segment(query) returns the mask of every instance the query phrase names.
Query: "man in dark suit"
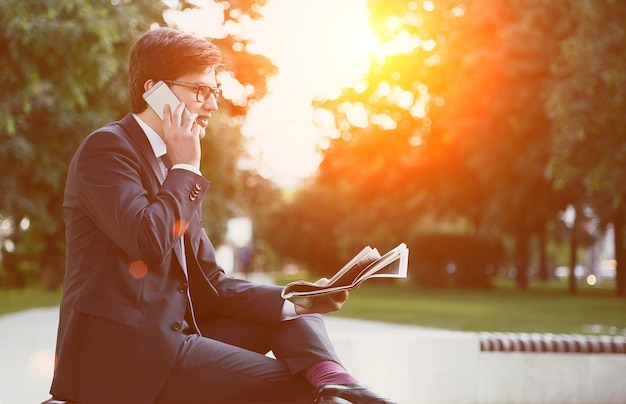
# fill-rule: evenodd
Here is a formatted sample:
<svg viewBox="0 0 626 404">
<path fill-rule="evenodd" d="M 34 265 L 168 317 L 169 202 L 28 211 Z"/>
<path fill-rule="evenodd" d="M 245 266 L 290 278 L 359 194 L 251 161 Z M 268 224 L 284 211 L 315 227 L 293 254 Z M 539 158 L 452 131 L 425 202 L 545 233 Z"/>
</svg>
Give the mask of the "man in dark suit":
<svg viewBox="0 0 626 404">
<path fill-rule="evenodd" d="M 226 276 L 215 260 L 215 251 L 201 225 L 201 202 L 211 183 L 200 174 L 201 140 L 219 98 L 215 72 L 221 62 L 219 50 L 205 40 L 164 28 L 145 33 L 134 46 L 130 56 L 129 85 L 132 113 L 93 132 L 82 142 L 70 164 L 64 202 L 67 249 L 67 262 L 57 342 L 57 360 L 51 391 L 54 397 L 80 402 L 175 402 L 186 403 L 265 402 L 388 403 L 358 382 L 343 369 L 328 337 L 320 314 L 340 309 L 348 297 L 347 291 L 315 300 L 311 308 L 298 307 L 280 298 L 281 287 L 255 284 Z M 160 80 L 165 81 L 182 102 L 175 108 L 164 107 L 162 121 L 141 96 Z M 276 359 L 266 355 L 271 349 Z"/>
</svg>

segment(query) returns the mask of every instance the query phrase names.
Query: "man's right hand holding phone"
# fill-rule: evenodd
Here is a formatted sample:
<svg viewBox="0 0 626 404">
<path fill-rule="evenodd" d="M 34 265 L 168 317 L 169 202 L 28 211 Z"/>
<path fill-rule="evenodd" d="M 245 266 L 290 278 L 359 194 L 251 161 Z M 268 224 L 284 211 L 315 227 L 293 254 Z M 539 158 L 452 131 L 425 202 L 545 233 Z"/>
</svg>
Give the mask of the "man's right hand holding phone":
<svg viewBox="0 0 626 404">
<path fill-rule="evenodd" d="M 192 166 L 199 170 L 200 166 L 201 150 L 200 140 L 202 136 L 204 129 L 195 123 L 198 114 L 187 111 L 183 102 L 180 102 L 173 111 L 167 103 L 163 108 L 163 123 L 164 141 L 167 147 L 167 155 L 172 164 L 187 164 Z"/>
</svg>

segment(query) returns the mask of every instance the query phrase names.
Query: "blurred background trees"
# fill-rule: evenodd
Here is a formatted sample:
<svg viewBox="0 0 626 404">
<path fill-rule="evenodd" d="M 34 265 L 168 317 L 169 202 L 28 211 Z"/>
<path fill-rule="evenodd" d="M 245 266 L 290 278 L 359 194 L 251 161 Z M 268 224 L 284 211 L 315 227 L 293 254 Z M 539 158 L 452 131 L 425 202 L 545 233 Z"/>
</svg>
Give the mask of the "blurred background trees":
<svg viewBox="0 0 626 404">
<path fill-rule="evenodd" d="M 203 154 L 203 171 L 213 180 L 212 193 L 204 205 L 206 229 L 218 245 L 228 219 L 241 214 L 254 218 L 256 241 L 270 247 L 274 254 L 303 263 L 313 274 L 329 275 L 367 243 L 384 251 L 404 241 L 411 247 L 410 275 L 417 284 L 428 287 L 488 288 L 490 275 L 514 276 L 519 289 L 528 287 L 528 277 L 552 278 L 554 266 L 566 260 L 571 272 L 580 262 L 579 248 L 591 245 L 610 226 L 614 228 L 618 295 L 626 297 L 624 218 L 626 133 L 624 97 L 626 89 L 626 4 L 610 0 L 487 0 L 390 1 L 368 0 L 372 26 L 379 43 L 367 74 L 351 88 L 344 88 L 338 98 L 317 101 L 315 107 L 331 112 L 336 132 L 323 151 L 324 158 L 314 179 L 283 200 L 277 186 L 251 169 L 238 168 L 237 161 L 246 152 L 240 131 L 250 101 L 261 99 L 266 91 L 266 79 L 276 71 L 267 58 L 246 52 L 246 40 L 234 30 L 215 40 L 225 52 L 235 79 L 254 88 L 245 101 L 227 101 L 212 121 Z M 153 24 L 165 25 L 161 3 L 148 1 L 100 2 L 67 1 L 62 7 L 51 1 L 2 0 L 2 27 L 5 46 L 1 48 L 0 154 L 8 169 L 0 181 L 0 212 L 6 235 L 0 266 L 0 285 L 20 286 L 43 280 L 47 287 L 57 286 L 63 270 L 62 192 L 67 164 L 79 141 L 96 127 L 126 113 L 126 62 L 129 48 L 137 37 Z M 224 21 L 235 25 L 241 17 L 260 18 L 264 1 L 224 1 Z M 555 250 L 567 241 L 572 255 L 568 256 Z M 180 10 L 194 5 L 180 2 L 169 6 Z M 570 276 L 570 291 L 576 292 L 576 277 Z"/>
<path fill-rule="evenodd" d="M 150 2 L 116 4 L 105 1 L 92 2 L 77 0 L 60 3 L 53 1 L 23 1 L 3 0 L 0 18 L 3 45 L 0 49 L 3 63 L 0 67 L 1 94 L 0 121 L 0 155 L 6 172 L 0 178 L 0 214 L 5 228 L 11 231 L 8 242 L 3 242 L 1 283 L 19 287 L 40 278 L 46 286 L 58 285 L 64 266 L 64 229 L 62 219 L 63 189 L 67 165 L 79 141 L 90 132 L 113 117 L 121 117 L 127 109 L 126 74 L 129 48 L 135 39 L 155 21 L 161 21 L 162 7 Z"/>
<path fill-rule="evenodd" d="M 0 202 L 1 240 L 0 286 L 22 287 L 38 281 L 49 289 L 59 286 L 64 269 L 64 233 L 62 203 L 67 166 L 80 141 L 89 133 L 109 121 L 122 118 L 129 110 L 127 92 L 127 61 L 131 46 L 138 37 L 154 25 L 167 25 L 162 13 L 167 9 L 181 11 L 195 6 L 183 1 L 166 6 L 158 1 L 101 1 L 2 0 L 0 19 L 3 43 L 0 52 L 3 62 L 0 66 L 0 156 L 6 171 L 0 178 Z M 222 102 L 220 113 L 213 122 L 203 154 L 202 170 L 213 178 L 221 178 L 213 184 L 211 195 L 203 206 L 208 231 L 219 242 L 228 219 L 238 213 L 237 202 L 243 191 L 241 184 L 243 175 L 236 168 L 237 157 L 242 153 L 241 136 L 237 129 L 245 113 L 248 100 L 261 98 L 265 90 L 265 79 L 275 71 L 268 59 L 260 55 L 251 55 L 235 45 L 244 40 L 234 35 L 215 39 L 224 50 L 226 60 L 232 67 L 229 71 L 241 85 L 252 85 L 256 90 L 241 104 Z M 244 15 L 258 16 L 253 6 L 261 1 L 231 1 L 224 9 L 224 21 L 234 21 Z"/>
<path fill-rule="evenodd" d="M 573 205 L 578 207 L 579 216 L 583 215 L 580 205 L 586 202 L 600 221 L 600 229 L 611 223 L 615 230 L 615 252 L 617 264 L 617 294 L 626 298 L 626 245 L 624 241 L 625 227 L 624 216 L 625 212 L 626 170 L 625 158 L 626 148 L 626 38 L 626 5 L 620 2 L 585 0 L 571 4 L 571 13 L 575 23 L 574 31 L 562 41 L 560 57 L 554 67 L 555 85 L 548 104 L 548 110 L 553 124 L 551 158 L 551 170 L 554 174 L 556 187 L 560 189 L 575 186 L 580 190 L 580 199 Z"/>
<path fill-rule="evenodd" d="M 404 240 L 412 249 L 412 278 L 424 286 L 445 284 L 444 278 L 453 273 L 457 287 L 485 287 L 485 278 L 500 268 L 511 268 L 519 288 L 527 288 L 529 274 L 544 279 L 552 277 L 555 260 L 550 261 L 550 247 L 566 233 L 571 242 L 570 270 L 579 264 L 578 247 L 591 245 L 610 222 L 615 228 L 615 249 L 623 255 L 623 185 L 616 178 L 623 178 L 626 138 L 623 133 L 624 101 L 624 5 L 610 1 L 582 1 L 573 8 L 571 2 L 560 0 L 396 2 L 369 0 L 372 24 L 382 46 L 402 48 L 400 52 L 374 55 L 368 75 L 357 86 L 345 89 L 337 99 L 318 101 L 317 106 L 333 112 L 339 135 L 331 140 L 315 182 L 293 202 L 289 210 L 280 211 L 276 223 L 317 223 L 315 232 L 303 230 L 275 241 L 286 255 L 307 250 L 314 255 L 297 257 L 323 266 L 334 260 L 335 266 L 355 252 L 360 244 L 371 243 L 384 249 Z M 325 235 L 338 250 L 312 252 Z M 624 296 L 624 269 L 618 269 L 618 294 Z M 568 205 L 576 214 L 572 224 L 562 219 Z M 576 277 L 570 276 L 570 291 L 576 292 Z M 599 217 L 604 220 L 591 227 L 591 223 Z M 292 247 L 297 239 L 301 248 Z"/>
</svg>

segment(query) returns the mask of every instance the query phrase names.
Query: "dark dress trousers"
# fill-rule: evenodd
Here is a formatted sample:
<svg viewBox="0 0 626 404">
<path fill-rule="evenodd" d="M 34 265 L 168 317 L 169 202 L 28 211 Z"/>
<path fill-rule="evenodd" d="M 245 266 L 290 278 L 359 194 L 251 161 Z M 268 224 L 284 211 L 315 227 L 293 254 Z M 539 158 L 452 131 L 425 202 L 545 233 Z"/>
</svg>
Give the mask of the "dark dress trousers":
<svg viewBox="0 0 626 404">
<path fill-rule="evenodd" d="M 132 402 L 179 401 L 183 402 L 270 401 L 273 393 L 277 401 L 290 401 L 289 397 L 281 397 L 281 390 L 294 401 L 307 399 L 312 389 L 297 373 L 321 359 L 338 360 L 327 337 L 321 316 L 302 316 L 293 320 L 281 321 L 282 300 L 277 286 L 255 284 L 226 276 L 216 263 L 214 249 L 201 224 L 201 202 L 210 185 L 208 180 L 187 170 L 173 169 L 165 176 L 145 134 L 131 114 L 88 135 L 70 163 L 63 208 L 66 226 L 67 256 L 56 351 L 56 365 L 51 390 L 52 396 L 84 402 Z M 278 360 L 265 357 L 266 350 L 272 350 Z M 182 244 L 180 228 L 185 230 Z"/>
</svg>

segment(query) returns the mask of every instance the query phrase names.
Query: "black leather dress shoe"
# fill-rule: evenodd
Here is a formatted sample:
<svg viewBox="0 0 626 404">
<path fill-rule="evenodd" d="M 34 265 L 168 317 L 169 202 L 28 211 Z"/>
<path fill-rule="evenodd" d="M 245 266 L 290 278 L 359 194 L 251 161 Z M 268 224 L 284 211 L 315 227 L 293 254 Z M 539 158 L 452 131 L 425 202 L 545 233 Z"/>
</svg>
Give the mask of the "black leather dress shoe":
<svg viewBox="0 0 626 404">
<path fill-rule="evenodd" d="M 315 398 L 314 403 L 323 404 L 395 404 L 395 403 L 378 395 L 366 386 L 359 384 L 326 384 L 318 387 L 315 391 L 314 396 Z"/>
</svg>

